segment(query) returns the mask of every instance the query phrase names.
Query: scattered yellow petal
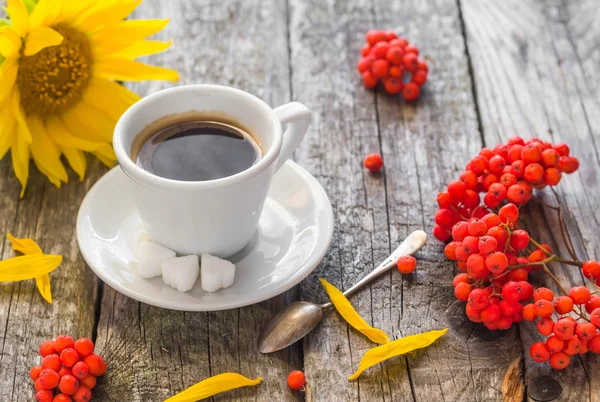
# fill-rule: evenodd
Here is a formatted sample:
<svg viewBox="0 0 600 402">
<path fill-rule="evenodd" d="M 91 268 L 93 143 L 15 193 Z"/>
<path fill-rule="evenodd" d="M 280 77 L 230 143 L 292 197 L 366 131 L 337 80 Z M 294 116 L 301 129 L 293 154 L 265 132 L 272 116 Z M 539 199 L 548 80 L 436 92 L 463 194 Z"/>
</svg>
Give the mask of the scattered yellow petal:
<svg viewBox="0 0 600 402">
<path fill-rule="evenodd" d="M 48 303 L 52 304 L 52 299 L 50 279 L 49 274 L 44 274 L 35 278 L 36 286 L 41 295 Z"/>
<path fill-rule="evenodd" d="M 29 238 L 16 238 L 9 233 L 8 232 L 7 237 L 11 242 L 13 250 L 18 251 L 26 255 L 37 254 L 42 254 L 42 250 L 37 243 L 33 240 Z"/>
<path fill-rule="evenodd" d="M 7 12 L 10 18 L 12 25 L 17 33 L 22 37 L 24 37 L 29 29 L 29 14 L 27 9 L 25 5 L 22 0 L 8 0 L 7 5 Z"/>
<path fill-rule="evenodd" d="M 37 27 L 32 29 L 26 39 L 24 53 L 25 56 L 31 56 L 37 53 L 41 50 L 47 47 L 59 45 L 63 40 L 63 36 L 52 28 L 46 27 Z"/>
<path fill-rule="evenodd" d="M 26 255 L 10 258 L 6 260 L 0 261 L 0 282 L 13 281 L 19 281 L 32 279 L 52 271 L 59 266 L 62 261 L 62 257 L 58 255 L 50 255 L 42 254 L 40 255 Z"/>
<path fill-rule="evenodd" d="M 357 313 L 348 300 L 337 288 L 329 283 L 325 279 L 320 279 L 333 304 L 336 309 L 344 319 L 349 324 L 357 330 L 362 333 L 375 343 L 381 344 L 389 342 L 389 338 L 385 332 L 379 329 L 374 328 L 367 324 L 361 316 Z"/>
<path fill-rule="evenodd" d="M 160 80 L 175 81 L 179 80 L 179 75 L 177 71 L 162 67 L 148 65 L 137 61 L 120 58 L 106 58 L 98 61 L 95 67 L 95 73 L 98 77 L 117 80 L 137 82 L 147 80 Z"/>
<path fill-rule="evenodd" d="M 355 380 L 365 370 L 383 361 L 393 357 L 408 353 L 415 350 L 429 346 L 436 340 L 448 331 L 448 328 L 441 330 L 436 330 L 405 337 L 368 350 L 363 357 L 356 372 L 351 376 L 347 378 L 350 380 Z"/>
<path fill-rule="evenodd" d="M 193 402 L 204 399 L 217 394 L 234 389 L 247 386 L 254 386 L 260 384 L 262 378 L 260 377 L 254 380 L 249 379 L 237 373 L 224 373 L 206 379 L 167 399 L 163 402 Z"/>
</svg>

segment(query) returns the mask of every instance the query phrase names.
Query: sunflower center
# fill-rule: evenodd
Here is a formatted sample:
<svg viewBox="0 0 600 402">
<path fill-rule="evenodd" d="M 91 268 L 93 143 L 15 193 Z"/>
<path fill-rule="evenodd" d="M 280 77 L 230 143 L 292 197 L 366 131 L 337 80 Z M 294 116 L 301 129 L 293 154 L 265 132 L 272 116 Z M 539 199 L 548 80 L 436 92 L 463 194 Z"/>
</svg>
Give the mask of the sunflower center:
<svg viewBox="0 0 600 402">
<path fill-rule="evenodd" d="M 17 84 L 21 96 L 20 101 L 22 107 L 26 113 L 36 115 L 43 118 L 63 112 L 80 102 L 83 93 L 91 78 L 91 69 L 93 61 L 90 43 L 85 34 L 66 24 L 58 24 L 52 28 L 60 33 L 64 39 L 60 45 L 48 47 L 29 57 L 21 56 L 18 69 Z"/>
</svg>

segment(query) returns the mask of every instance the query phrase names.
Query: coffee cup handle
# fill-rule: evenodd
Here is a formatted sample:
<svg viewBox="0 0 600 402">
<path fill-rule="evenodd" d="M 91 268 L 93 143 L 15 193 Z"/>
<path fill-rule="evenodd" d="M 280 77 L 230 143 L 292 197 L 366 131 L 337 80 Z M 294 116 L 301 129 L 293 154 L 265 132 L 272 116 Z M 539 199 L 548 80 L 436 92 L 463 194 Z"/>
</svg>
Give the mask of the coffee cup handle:
<svg viewBox="0 0 600 402">
<path fill-rule="evenodd" d="M 279 170 L 292 155 L 295 149 L 308 130 L 311 119 L 311 111 L 305 106 L 298 102 L 290 102 L 274 109 L 274 112 L 280 121 L 282 125 L 289 124 L 283 135 L 283 143 L 278 158 L 276 170 Z"/>
</svg>

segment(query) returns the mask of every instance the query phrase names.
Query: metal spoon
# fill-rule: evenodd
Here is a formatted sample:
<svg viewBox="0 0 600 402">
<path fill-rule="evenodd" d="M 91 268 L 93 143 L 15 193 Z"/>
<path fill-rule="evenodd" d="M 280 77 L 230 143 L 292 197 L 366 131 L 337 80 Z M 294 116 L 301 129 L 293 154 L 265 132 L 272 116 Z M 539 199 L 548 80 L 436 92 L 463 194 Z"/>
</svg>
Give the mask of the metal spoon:
<svg viewBox="0 0 600 402">
<path fill-rule="evenodd" d="M 271 353 L 282 349 L 301 339 L 316 327 L 322 318 L 322 310 L 332 306 L 331 302 L 319 305 L 310 302 L 299 301 L 290 304 L 272 318 L 262 332 L 258 340 L 258 350 L 262 353 Z M 416 230 L 409 235 L 379 266 L 357 283 L 343 293 L 347 297 L 353 294 L 365 285 L 394 266 L 398 257 L 415 253 L 426 243 L 427 235 L 421 230 Z"/>
</svg>

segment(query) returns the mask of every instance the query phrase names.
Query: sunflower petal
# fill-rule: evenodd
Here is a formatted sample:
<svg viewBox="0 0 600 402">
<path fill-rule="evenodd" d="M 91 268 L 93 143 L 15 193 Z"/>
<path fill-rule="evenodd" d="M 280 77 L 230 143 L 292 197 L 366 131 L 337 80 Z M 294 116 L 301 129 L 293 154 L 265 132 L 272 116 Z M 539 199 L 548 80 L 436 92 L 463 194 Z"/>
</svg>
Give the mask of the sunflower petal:
<svg viewBox="0 0 600 402">
<path fill-rule="evenodd" d="M 34 254 L 42 254 L 43 252 L 39 246 L 33 239 L 29 238 L 16 238 L 9 233 L 7 233 L 6 237 L 10 240 L 13 250 L 18 251 L 22 253 L 27 255 Z"/>
<path fill-rule="evenodd" d="M 172 40 L 166 42 L 162 41 L 146 40 L 141 40 L 126 48 L 118 51 L 109 56 L 113 57 L 129 59 L 134 59 L 142 56 L 146 56 L 162 52 L 170 47 L 172 43 Z"/>
<path fill-rule="evenodd" d="M 7 5 L 7 12 L 9 16 L 13 26 L 15 30 L 21 37 L 25 36 L 29 29 L 29 14 L 27 9 L 25 5 L 22 0 L 8 0 Z"/>
<path fill-rule="evenodd" d="M 89 13 L 83 14 L 73 22 L 81 30 L 85 32 L 91 32 L 103 26 L 110 25 L 117 23 L 129 16 L 140 4 L 142 0 L 133 0 L 135 1 L 123 2 L 115 2 Z"/>
<path fill-rule="evenodd" d="M 104 142 L 108 142 L 112 141 L 113 132 L 116 121 L 111 120 L 101 112 L 94 108 L 84 103 L 79 103 L 78 105 L 67 112 L 63 116 L 63 120 L 71 133 L 78 135 L 84 136 L 89 139 Z"/>
<path fill-rule="evenodd" d="M 37 166 L 43 166 L 44 170 L 49 173 L 54 177 L 64 182 L 68 182 L 68 175 L 60 159 L 60 151 L 47 134 L 44 126 L 40 119 L 34 116 L 29 116 L 28 121 L 28 126 L 30 127 L 33 140 L 32 144 L 30 145 L 33 158 Z"/>
<path fill-rule="evenodd" d="M 14 91 L 13 95 L 12 104 L 12 108 L 14 117 L 17 123 L 17 130 L 18 136 L 22 138 L 27 144 L 31 144 L 32 140 L 32 137 L 24 118 L 23 112 L 21 109 L 20 101 L 20 97 L 18 91 Z"/>
<path fill-rule="evenodd" d="M 111 53 L 128 47 L 136 42 L 146 38 L 162 30 L 168 24 L 169 19 L 163 20 L 126 20 L 113 25 L 102 28 L 91 35 L 91 39 L 93 43 L 97 57 L 102 55 Z"/>
<path fill-rule="evenodd" d="M 101 110 L 111 119 L 117 121 L 126 110 L 134 103 L 139 100 L 139 96 L 126 89 L 122 86 L 112 81 L 97 78 L 93 78 L 90 82 L 83 96 L 83 101 L 87 104 L 99 110 Z"/>
<path fill-rule="evenodd" d="M 83 181 L 85 174 L 87 166 L 87 161 L 84 153 L 78 149 L 65 147 L 67 148 L 61 148 L 61 150 L 64 155 L 72 169 L 78 174 L 80 181 Z"/>
<path fill-rule="evenodd" d="M 95 67 L 96 76 L 103 78 L 127 81 L 161 80 L 174 81 L 179 80 L 179 75 L 177 71 L 162 67 L 146 65 L 137 61 L 119 58 L 109 58 L 98 61 Z"/>
<path fill-rule="evenodd" d="M 26 40 L 24 52 L 24 56 L 31 56 L 37 53 L 44 48 L 58 45 L 63 42 L 63 37 L 60 33 L 48 27 L 37 27 L 32 29 Z"/>
<path fill-rule="evenodd" d="M 217 394 L 241 387 L 254 386 L 260 384 L 262 380 L 261 376 L 253 380 L 241 375 L 237 373 L 222 373 L 208 378 L 201 381 L 179 393 L 165 400 L 164 402 L 190 402 L 204 399 Z"/>
<path fill-rule="evenodd" d="M 63 0 L 39 0 L 36 6 L 33 11 L 30 15 L 30 26 L 33 28 L 41 26 L 52 26 L 57 22 L 57 18 L 60 14 L 62 10 L 63 4 Z"/>
<path fill-rule="evenodd" d="M 62 148 L 71 148 L 86 151 L 95 151 L 103 144 L 100 142 L 96 142 L 83 139 L 71 133 L 60 119 L 56 117 L 53 117 L 48 120 L 46 124 L 47 129 L 47 133 L 54 142 L 55 143 Z"/>
<path fill-rule="evenodd" d="M 41 295 L 48 303 L 52 304 L 52 298 L 51 289 L 50 278 L 48 274 L 44 274 L 35 278 L 36 286 Z"/>
<path fill-rule="evenodd" d="M 14 172 L 22 187 L 20 194 L 21 199 L 23 197 L 26 187 L 29 169 L 29 148 L 27 144 L 21 136 L 15 135 L 13 139 L 13 144 L 11 148 L 11 155 Z"/>
<path fill-rule="evenodd" d="M 96 1 L 94 0 L 64 0 L 62 8 L 59 16 L 58 17 L 57 22 L 70 21 L 74 20 L 78 15 L 87 11 L 95 9 Z"/>
<path fill-rule="evenodd" d="M 116 162 L 116 159 L 107 158 L 105 155 L 98 152 L 94 152 L 94 155 L 105 165 L 110 168 L 114 167 Z"/>
<path fill-rule="evenodd" d="M 12 27 L 8 26 L 4 26 L 0 28 L 0 53 L 3 57 L 7 59 L 11 59 L 16 58 L 21 47 L 21 40 L 19 36 Z"/>
<path fill-rule="evenodd" d="M 0 66 L 0 103 L 2 103 L 6 98 L 7 100 L 14 87 L 16 80 L 18 72 L 18 65 L 15 60 L 11 60 L 7 59 Z"/>
<path fill-rule="evenodd" d="M 6 104 L 2 107 L 0 107 L 0 159 L 2 159 L 10 148 L 12 146 L 15 134 L 14 130 L 15 126 L 15 120 L 13 116 L 10 104 Z"/>
<path fill-rule="evenodd" d="M 58 188 L 60 188 L 62 184 L 61 180 L 45 168 L 44 165 L 40 164 L 34 157 L 33 159 L 34 163 L 37 168 L 42 174 L 46 176 L 49 181 Z"/>
<path fill-rule="evenodd" d="M 59 266 L 62 261 L 62 257 L 58 255 L 40 254 L 42 255 L 26 255 L 15 257 L 0 261 L 0 282 L 28 280 L 49 273 Z"/>
</svg>

